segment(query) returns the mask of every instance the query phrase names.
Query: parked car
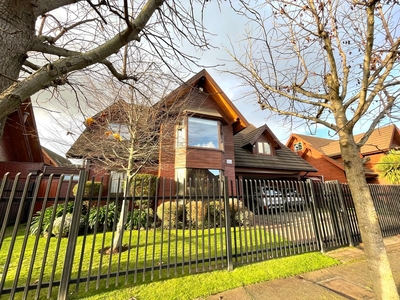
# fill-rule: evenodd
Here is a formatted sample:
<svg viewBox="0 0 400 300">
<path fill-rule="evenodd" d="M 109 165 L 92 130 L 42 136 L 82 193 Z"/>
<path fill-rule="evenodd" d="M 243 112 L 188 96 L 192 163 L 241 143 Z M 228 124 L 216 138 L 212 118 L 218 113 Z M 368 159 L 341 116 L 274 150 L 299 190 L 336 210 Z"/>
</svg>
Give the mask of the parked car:
<svg viewBox="0 0 400 300">
<path fill-rule="evenodd" d="M 286 207 L 287 210 L 301 210 L 303 209 L 305 204 L 305 200 L 303 196 L 295 189 L 288 189 L 290 188 L 283 190 L 283 194 L 285 199 Z"/>
<path fill-rule="evenodd" d="M 285 209 L 285 200 L 282 194 L 282 192 L 276 189 L 270 189 L 267 187 L 263 186 L 257 188 L 255 197 L 254 197 L 258 206 L 265 211 L 280 211 Z"/>
</svg>

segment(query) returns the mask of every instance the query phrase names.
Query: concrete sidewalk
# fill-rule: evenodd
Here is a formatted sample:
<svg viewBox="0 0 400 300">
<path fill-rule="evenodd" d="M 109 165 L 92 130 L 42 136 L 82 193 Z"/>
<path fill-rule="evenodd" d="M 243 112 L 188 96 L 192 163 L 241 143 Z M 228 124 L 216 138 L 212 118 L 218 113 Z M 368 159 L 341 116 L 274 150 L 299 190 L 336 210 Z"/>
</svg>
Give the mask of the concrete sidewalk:
<svg viewBox="0 0 400 300">
<path fill-rule="evenodd" d="M 341 265 L 307 273 L 292 277 L 270 281 L 238 288 L 210 296 L 206 300 L 249 300 L 312 299 L 374 299 L 374 295 L 371 289 L 373 280 L 369 278 L 364 252 L 361 245 L 356 247 L 347 247 L 327 252 L 326 254 L 341 261 Z M 400 293 L 400 235 L 384 239 L 397 287 Z"/>
</svg>

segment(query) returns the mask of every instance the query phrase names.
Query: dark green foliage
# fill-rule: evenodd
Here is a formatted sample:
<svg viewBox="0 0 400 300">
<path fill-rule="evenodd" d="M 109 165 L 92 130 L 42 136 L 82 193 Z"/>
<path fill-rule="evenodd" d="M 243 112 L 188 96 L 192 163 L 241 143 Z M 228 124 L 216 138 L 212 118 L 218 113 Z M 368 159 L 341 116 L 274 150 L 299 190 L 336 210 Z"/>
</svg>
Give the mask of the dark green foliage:
<svg viewBox="0 0 400 300">
<path fill-rule="evenodd" d="M 157 176 L 150 174 L 138 174 L 133 177 L 133 178 L 131 182 L 131 195 L 132 195 L 136 197 L 144 196 L 148 197 L 148 196 L 152 197 L 155 195 L 156 189 L 156 182 Z"/>
<path fill-rule="evenodd" d="M 127 230 L 134 229 L 146 228 L 150 228 L 154 219 L 154 213 L 152 209 L 143 208 L 141 209 L 135 209 L 132 211 L 128 213 L 127 223 L 126 223 L 125 227 Z"/>
<path fill-rule="evenodd" d="M 32 219 L 30 226 L 30 234 L 35 235 L 39 233 L 39 234 L 43 234 L 47 233 L 49 227 L 51 222 L 51 218 L 54 208 L 54 206 L 48 206 L 44 211 L 42 224 L 40 229 L 39 225 L 42 214 L 39 210 Z M 64 209 L 65 204 L 58 204 L 56 208 L 56 211 L 54 219 L 55 219 L 62 216 Z M 74 205 L 74 203 L 70 201 L 67 205 L 66 212 L 68 214 L 72 213 Z"/>
<path fill-rule="evenodd" d="M 96 226 L 96 222 L 97 222 L 98 230 L 103 228 L 106 227 L 106 230 L 112 230 L 114 224 L 114 220 L 117 223 L 120 215 L 120 211 L 118 207 L 113 203 L 111 203 L 108 205 L 100 206 L 99 209 L 93 207 L 90 211 L 88 218 L 88 225 L 90 229 L 92 229 Z"/>
<path fill-rule="evenodd" d="M 96 197 L 98 196 L 100 190 L 101 184 L 101 182 L 97 182 L 87 181 L 85 184 L 84 197 L 88 197 L 91 195 L 92 187 L 93 185 L 93 196 Z M 77 192 L 78 186 L 78 184 L 76 184 L 73 188 L 72 192 L 75 197 Z"/>
</svg>

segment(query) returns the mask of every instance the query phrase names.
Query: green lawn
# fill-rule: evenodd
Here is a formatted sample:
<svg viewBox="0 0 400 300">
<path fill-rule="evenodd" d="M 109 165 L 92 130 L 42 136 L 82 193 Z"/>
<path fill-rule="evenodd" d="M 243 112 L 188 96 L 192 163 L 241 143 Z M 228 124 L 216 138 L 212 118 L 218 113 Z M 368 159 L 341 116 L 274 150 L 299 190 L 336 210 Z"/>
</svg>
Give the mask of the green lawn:
<svg viewBox="0 0 400 300">
<path fill-rule="evenodd" d="M 111 287 L 107 289 L 103 287 L 96 291 L 89 293 L 82 293 L 72 294 L 70 299 L 75 299 L 98 300 L 102 299 L 125 300 L 129 299 L 144 300 L 172 299 L 181 300 L 202 299 L 210 295 L 242 286 L 275 279 L 282 278 L 331 266 L 338 264 L 339 262 L 331 258 L 320 253 L 314 252 L 256 263 L 249 265 L 238 267 L 231 271 L 223 270 L 191 275 L 164 280 L 134 285 L 130 285 L 119 287 Z"/>
<path fill-rule="evenodd" d="M 216 271 L 193 275 L 195 271 L 226 269 L 225 262 L 214 259 L 225 254 L 225 234 L 223 229 L 201 230 L 174 230 L 168 231 L 154 230 L 125 232 L 124 243 L 130 245 L 131 249 L 120 254 L 104 255 L 98 250 L 111 245 L 112 233 L 89 235 L 85 238 L 79 235 L 71 278 L 95 276 L 112 272 L 136 269 L 146 267 L 152 269 L 144 273 L 134 273 L 127 276 L 114 277 L 104 280 L 80 283 L 78 295 L 73 294 L 71 299 L 80 299 L 87 296 L 86 287 L 94 296 L 87 299 L 128 299 L 132 297 L 139 299 L 191 299 L 242 285 L 300 273 L 338 263 L 318 253 L 312 253 L 259 263 L 251 266 L 238 267 L 232 272 Z M 40 280 L 46 282 L 60 280 L 68 238 L 50 238 L 30 236 L 23 251 L 24 228 L 20 228 L 13 248 L 8 272 L 4 282 L 4 288 L 9 288 L 16 283 L 20 286 Z M 253 228 L 242 229 L 239 235 L 236 231 L 236 238 L 241 240 L 242 244 L 251 247 L 255 245 L 257 239 L 263 238 L 262 243 L 269 246 L 271 243 L 286 242 L 276 236 L 272 238 L 265 234 L 261 237 L 258 230 Z M 0 252 L 0 266 L 5 265 L 11 241 L 11 230 L 8 230 Z M 18 262 L 23 255 L 23 260 L 18 282 L 15 282 Z M 181 263 L 197 259 L 203 259 L 204 263 L 185 265 Z M 40 299 L 45 299 L 49 289 L 43 288 L 40 293 Z M 165 270 L 159 267 L 168 262 L 176 265 Z M 57 287 L 52 290 L 52 299 L 56 299 Z M 27 297 L 32 299 L 36 291 L 31 291 Z M 76 285 L 70 285 L 70 292 L 75 292 Z M 60 243 L 60 251 L 56 253 L 57 243 Z M 37 252 L 33 251 L 35 243 L 38 243 Z M 130 287 L 121 289 L 127 281 Z M 43 277 L 39 277 L 43 266 Z M 169 295 L 161 298 L 161 294 Z"/>
</svg>

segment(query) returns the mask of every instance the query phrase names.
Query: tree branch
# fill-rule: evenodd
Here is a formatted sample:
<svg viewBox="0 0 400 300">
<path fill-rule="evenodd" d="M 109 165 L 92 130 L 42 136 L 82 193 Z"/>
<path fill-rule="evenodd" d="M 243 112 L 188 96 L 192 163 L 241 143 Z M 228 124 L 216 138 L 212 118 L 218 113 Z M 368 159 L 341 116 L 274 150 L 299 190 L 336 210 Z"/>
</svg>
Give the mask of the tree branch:
<svg viewBox="0 0 400 300">
<path fill-rule="evenodd" d="M 140 41 L 139 35 L 157 9 L 163 4 L 165 0 L 149 0 L 144 6 L 133 22 L 131 27 L 124 30 L 103 44 L 89 51 L 68 57 L 63 58 L 42 67 L 32 75 L 21 81 L 12 85 L 0 94 L 0 119 L 4 118 L 13 110 L 17 107 L 28 97 L 39 91 L 55 79 L 72 71 L 82 69 L 93 64 L 101 62 L 111 55 L 117 52 L 125 45 L 133 40 Z M 63 1 L 53 1 L 56 3 L 71 3 L 71 1 Z M 73 54 L 73 51 L 68 52 Z"/>
<path fill-rule="evenodd" d="M 80 2 L 85 0 L 38 0 L 33 8 L 33 12 L 36 18 L 46 13 L 58 8 L 75 3 Z"/>
<path fill-rule="evenodd" d="M 58 47 L 53 45 L 49 45 L 42 43 L 40 38 L 38 38 L 34 43 L 31 50 L 40 52 L 59 56 L 64 57 L 69 57 L 83 55 L 83 53 L 75 51 L 68 50 L 64 48 Z M 114 76 L 120 81 L 125 80 L 132 79 L 136 81 L 137 81 L 137 77 L 135 76 L 128 76 L 127 74 L 121 73 L 118 72 L 110 61 L 106 59 L 103 60 L 98 62 L 106 66 L 113 75 Z"/>
</svg>

